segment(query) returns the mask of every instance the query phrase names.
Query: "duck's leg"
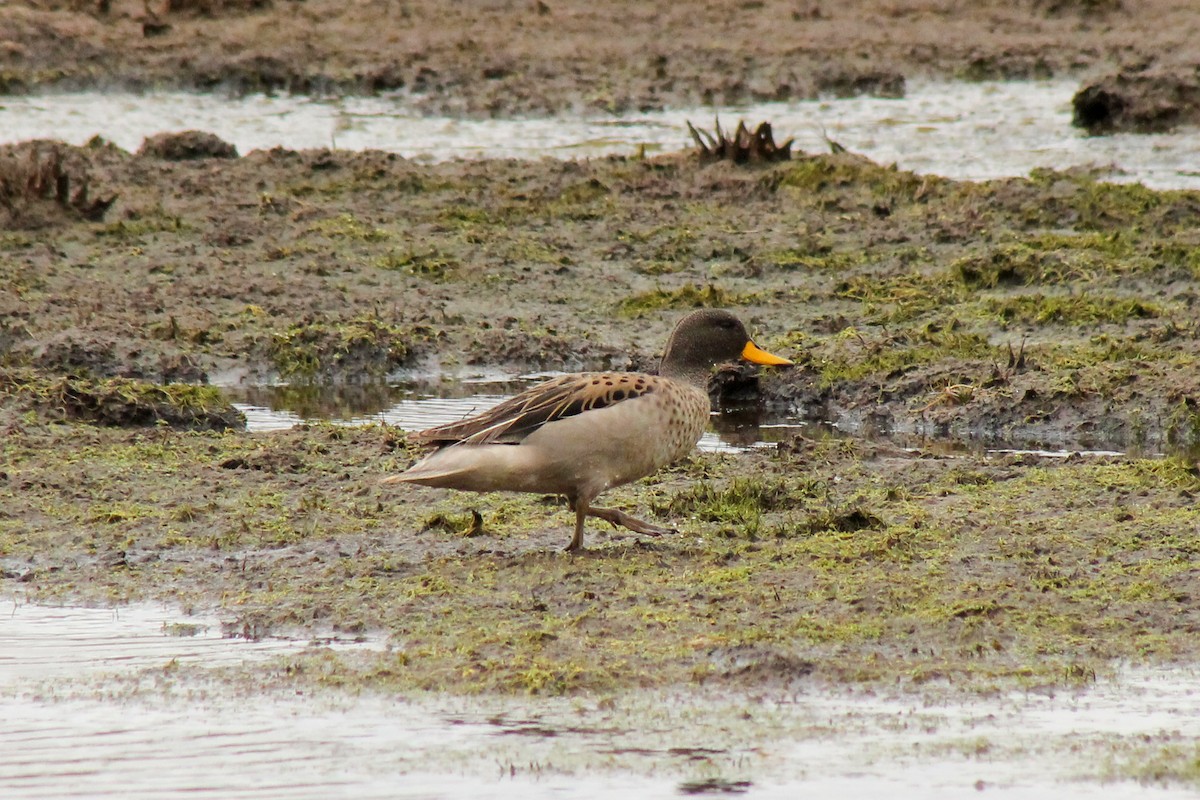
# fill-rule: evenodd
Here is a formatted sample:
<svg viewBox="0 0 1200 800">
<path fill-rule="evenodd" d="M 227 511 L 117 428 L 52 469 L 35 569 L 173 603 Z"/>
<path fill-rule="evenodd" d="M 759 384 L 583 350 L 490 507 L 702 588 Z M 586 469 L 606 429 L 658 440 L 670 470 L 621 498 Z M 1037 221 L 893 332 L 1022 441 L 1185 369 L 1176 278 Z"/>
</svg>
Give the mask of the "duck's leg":
<svg viewBox="0 0 1200 800">
<path fill-rule="evenodd" d="M 573 497 L 568 497 L 569 507 L 576 512 L 576 523 L 573 538 L 566 548 L 566 552 L 575 552 L 583 549 L 584 533 L 584 523 L 586 518 L 589 513 L 588 501 Z"/>
<path fill-rule="evenodd" d="M 596 517 L 608 522 L 615 527 L 620 526 L 640 534 L 659 537 L 664 534 L 677 533 L 675 529 L 658 526 L 633 517 L 615 508 L 586 507 L 586 515 Z"/>
</svg>

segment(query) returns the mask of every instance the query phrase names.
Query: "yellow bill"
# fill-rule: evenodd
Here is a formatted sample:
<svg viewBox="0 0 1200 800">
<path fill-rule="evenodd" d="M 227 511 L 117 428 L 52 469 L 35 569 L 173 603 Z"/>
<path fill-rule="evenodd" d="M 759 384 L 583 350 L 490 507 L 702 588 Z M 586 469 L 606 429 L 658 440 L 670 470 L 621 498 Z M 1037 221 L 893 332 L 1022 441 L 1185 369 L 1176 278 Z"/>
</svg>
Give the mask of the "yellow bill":
<svg viewBox="0 0 1200 800">
<path fill-rule="evenodd" d="M 772 354 L 756 346 L 752 341 L 748 341 L 745 346 L 741 354 L 742 358 L 757 364 L 778 366 L 793 365 L 792 361 Z"/>
</svg>

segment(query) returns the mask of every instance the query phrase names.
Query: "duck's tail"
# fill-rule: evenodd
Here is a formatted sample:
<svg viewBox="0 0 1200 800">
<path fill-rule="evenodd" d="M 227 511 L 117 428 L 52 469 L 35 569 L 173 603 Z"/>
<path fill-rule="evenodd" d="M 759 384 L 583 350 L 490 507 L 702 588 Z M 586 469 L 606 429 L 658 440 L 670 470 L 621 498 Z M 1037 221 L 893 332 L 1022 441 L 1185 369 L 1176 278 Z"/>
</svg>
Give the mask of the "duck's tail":
<svg viewBox="0 0 1200 800">
<path fill-rule="evenodd" d="M 434 487 L 483 492 L 496 491 L 543 491 L 554 494 L 556 487 L 544 486 L 546 479 L 538 475 L 525 448 L 513 445 L 480 445 L 476 446 L 451 446 L 434 452 L 402 473 L 384 478 L 381 483 L 412 483 Z"/>
</svg>

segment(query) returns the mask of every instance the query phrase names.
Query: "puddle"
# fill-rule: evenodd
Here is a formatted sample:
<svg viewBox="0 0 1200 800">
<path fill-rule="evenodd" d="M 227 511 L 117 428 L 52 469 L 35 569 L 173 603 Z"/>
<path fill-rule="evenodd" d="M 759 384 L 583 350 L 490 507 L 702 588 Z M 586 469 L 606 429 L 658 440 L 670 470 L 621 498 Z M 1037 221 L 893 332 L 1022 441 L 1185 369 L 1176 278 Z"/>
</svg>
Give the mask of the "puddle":
<svg viewBox="0 0 1200 800">
<path fill-rule="evenodd" d="M 383 422 L 409 432 L 451 422 L 485 411 L 524 388 L 553 376 L 541 373 L 528 376 L 493 377 L 359 386 L 249 386 L 226 387 L 222 389 L 245 416 L 249 431 L 266 431 L 287 429 L 307 421 L 330 421 L 341 424 L 359 425 Z M 712 430 L 706 431 L 697 447 L 702 450 L 712 452 L 738 452 L 754 447 L 771 446 L 801 431 L 810 436 L 828 435 L 829 427 L 765 415 L 757 409 L 734 409 L 712 414 Z"/>
<path fill-rule="evenodd" d="M 582 158 L 691 148 L 687 119 L 707 129 L 718 114 L 725 125 L 771 120 L 778 138 L 796 137 L 796 148 L 806 152 L 828 152 L 824 135 L 879 163 L 896 163 L 903 169 L 969 180 L 1025 175 L 1037 167 L 1111 166 L 1112 180 L 1140 181 L 1155 188 L 1200 188 L 1200 131 L 1191 128 L 1170 134 L 1088 137 L 1070 125 L 1072 96 L 1079 87 L 1074 80 L 1036 82 L 912 82 L 904 99 L 864 97 L 629 114 L 618 117 L 563 116 L 525 119 L 471 120 L 417 116 L 401 96 L 353 97 L 337 99 L 254 95 L 236 99 L 184 93 L 111 94 L 85 93 L 5 97 L 0 102 L 0 143 L 52 137 L 80 145 L 97 134 L 130 151 L 138 149 L 145 137 L 159 132 L 201 128 L 235 144 L 241 153 L 278 146 L 294 149 L 329 147 L 351 150 L 381 149 L 426 162 L 456 158 Z"/>
<path fill-rule="evenodd" d="M 130 675 L 178 661 L 202 668 L 250 662 L 305 645 L 294 642 L 251 642 L 220 637 L 219 623 L 150 604 L 101 609 L 0 604 L 0 796 L 28 798 L 424 798 L 676 797 L 685 792 L 746 793 L 757 798 L 809 796 L 957 798 L 981 789 L 1007 797 L 1085 798 L 1191 797 L 1195 787 L 1144 785 L 1121 777 L 1166 748 L 1193 754 L 1200 743 L 1200 676 L 1192 669 L 1126 669 L 1079 692 L 1023 693 L 977 698 L 877 694 L 813 687 L 792 692 L 745 695 L 704 691 L 632 692 L 599 698 L 394 696 L 315 693 L 204 680 L 192 669 L 141 692 L 114 691 L 103 675 Z"/>
</svg>

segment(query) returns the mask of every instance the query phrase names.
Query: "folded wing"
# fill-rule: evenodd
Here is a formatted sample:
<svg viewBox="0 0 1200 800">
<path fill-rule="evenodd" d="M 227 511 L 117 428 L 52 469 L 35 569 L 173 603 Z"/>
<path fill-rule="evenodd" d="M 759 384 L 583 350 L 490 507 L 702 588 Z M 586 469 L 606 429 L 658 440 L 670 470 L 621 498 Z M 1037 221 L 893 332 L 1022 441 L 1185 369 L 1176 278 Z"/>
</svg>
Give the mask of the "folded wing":
<svg viewBox="0 0 1200 800">
<path fill-rule="evenodd" d="M 416 442 L 442 447 L 458 444 L 516 444 L 546 424 L 595 409 L 605 408 L 656 391 L 658 381 L 656 377 L 635 373 L 593 373 L 563 376 L 532 387 L 479 415 L 412 434 L 411 438 Z"/>
</svg>

